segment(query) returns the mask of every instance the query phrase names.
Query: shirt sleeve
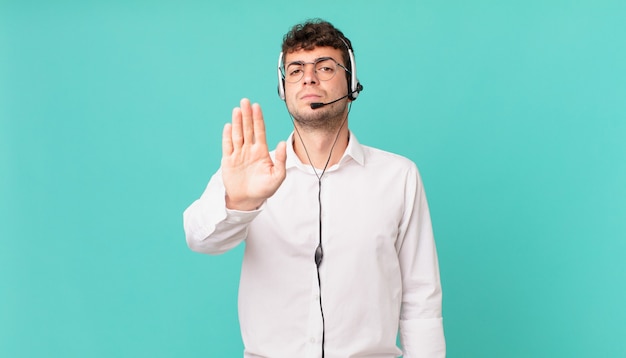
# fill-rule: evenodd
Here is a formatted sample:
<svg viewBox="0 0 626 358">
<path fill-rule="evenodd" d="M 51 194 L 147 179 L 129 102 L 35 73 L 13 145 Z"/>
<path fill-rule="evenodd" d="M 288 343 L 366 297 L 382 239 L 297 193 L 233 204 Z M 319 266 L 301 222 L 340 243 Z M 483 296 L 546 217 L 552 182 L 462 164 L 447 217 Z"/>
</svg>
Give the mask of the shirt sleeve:
<svg viewBox="0 0 626 358">
<path fill-rule="evenodd" d="M 250 222 L 261 212 L 263 206 L 253 211 L 240 211 L 227 209 L 225 202 L 225 192 L 220 170 L 213 175 L 201 197 L 192 203 L 183 213 L 183 221 L 187 244 L 194 251 L 209 254 L 221 254 L 235 247 L 246 238 Z"/>
<path fill-rule="evenodd" d="M 429 209 L 423 185 L 417 168 L 413 165 L 407 176 L 405 192 L 405 211 L 401 225 L 397 246 L 402 278 L 403 291 L 400 321 L 400 337 L 403 350 L 403 358 L 442 358 L 446 356 L 446 347 L 443 328 L 442 313 L 442 294 L 438 262 Z"/>
</svg>

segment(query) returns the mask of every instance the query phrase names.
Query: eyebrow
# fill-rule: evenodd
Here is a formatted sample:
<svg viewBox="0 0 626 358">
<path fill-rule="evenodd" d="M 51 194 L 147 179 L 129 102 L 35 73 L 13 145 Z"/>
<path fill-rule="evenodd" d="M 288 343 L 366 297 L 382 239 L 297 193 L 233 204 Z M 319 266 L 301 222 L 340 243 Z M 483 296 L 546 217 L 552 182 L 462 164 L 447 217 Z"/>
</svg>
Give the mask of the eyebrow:
<svg viewBox="0 0 626 358">
<path fill-rule="evenodd" d="M 329 60 L 329 59 L 334 61 L 337 62 L 334 58 L 327 56 L 323 57 L 320 57 L 313 60 L 312 63 L 317 63 L 317 62 L 325 60 Z M 287 66 L 296 65 L 302 65 L 306 63 L 303 61 L 293 61 L 289 63 L 288 62 Z M 311 63 L 312 62 L 305 62 L 307 63 Z"/>
</svg>

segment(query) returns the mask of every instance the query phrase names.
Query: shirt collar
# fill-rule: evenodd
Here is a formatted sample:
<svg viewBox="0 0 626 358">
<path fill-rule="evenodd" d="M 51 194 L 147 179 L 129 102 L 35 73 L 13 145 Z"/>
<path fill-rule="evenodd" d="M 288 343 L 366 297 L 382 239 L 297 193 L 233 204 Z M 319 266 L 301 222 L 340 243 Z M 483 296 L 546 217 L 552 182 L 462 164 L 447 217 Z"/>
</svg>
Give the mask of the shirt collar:
<svg viewBox="0 0 626 358">
<path fill-rule="evenodd" d="M 348 145 L 343 155 L 338 164 L 330 168 L 328 170 L 334 169 L 333 167 L 338 167 L 351 160 L 353 160 L 360 165 L 364 165 L 365 161 L 365 154 L 362 146 L 358 141 L 355 135 L 350 131 L 350 135 Z M 308 163 L 302 163 L 295 153 L 293 146 L 294 132 L 292 132 L 289 136 L 286 143 L 287 145 L 287 153 L 286 168 L 296 167 L 308 171 L 312 169 Z"/>
</svg>

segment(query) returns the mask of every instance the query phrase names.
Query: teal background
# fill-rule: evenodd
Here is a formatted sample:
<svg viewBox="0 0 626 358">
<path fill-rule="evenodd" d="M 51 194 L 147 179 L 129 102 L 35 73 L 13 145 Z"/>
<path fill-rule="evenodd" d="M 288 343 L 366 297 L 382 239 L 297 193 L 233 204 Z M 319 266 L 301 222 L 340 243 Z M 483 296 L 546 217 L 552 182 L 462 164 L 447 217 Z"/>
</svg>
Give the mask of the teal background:
<svg viewBox="0 0 626 358">
<path fill-rule="evenodd" d="M 294 24 L 310 17 L 323 17 L 338 26 L 353 41 L 363 92 L 352 108 L 349 125 L 363 143 L 405 155 L 418 163 L 427 188 L 439 254 L 444 292 L 444 318 L 449 357 L 626 357 L 626 143 L 626 2 L 621 0 L 539 1 L 322 1 L 306 3 L 267 1 L 108 1 L 0 1 L 0 357 L 240 357 L 242 348 L 235 306 L 242 247 L 215 258 L 188 251 L 182 228 L 182 211 L 198 196 L 219 164 L 221 128 L 242 96 L 262 104 L 272 147 L 289 134 L 291 125 L 285 109 L 276 94 L 275 67 L 282 36 Z"/>
</svg>

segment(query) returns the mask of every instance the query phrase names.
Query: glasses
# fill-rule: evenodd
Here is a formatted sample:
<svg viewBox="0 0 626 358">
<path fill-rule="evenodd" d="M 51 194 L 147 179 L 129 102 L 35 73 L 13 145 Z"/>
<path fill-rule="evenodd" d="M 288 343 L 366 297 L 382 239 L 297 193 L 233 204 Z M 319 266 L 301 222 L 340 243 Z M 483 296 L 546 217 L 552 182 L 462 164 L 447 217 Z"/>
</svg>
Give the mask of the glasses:
<svg viewBox="0 0 626 358">
<path fill-rule="evenodd" d="M 286 81 L 292 83 L 298 82 L 304 77 L 305 69 L 305 65 L 310 64 L 314 64 L 314 72 L 317 78 L 322 81 L 327 81 L 333 78 L 339 67 L 348 73 L 350 73 L 350 71 L 330 57 L 317 58 L 314 62 L 306 62 L 298 61 L 289 63 L 284 69 L 283 76 Z"/>
</svg>

